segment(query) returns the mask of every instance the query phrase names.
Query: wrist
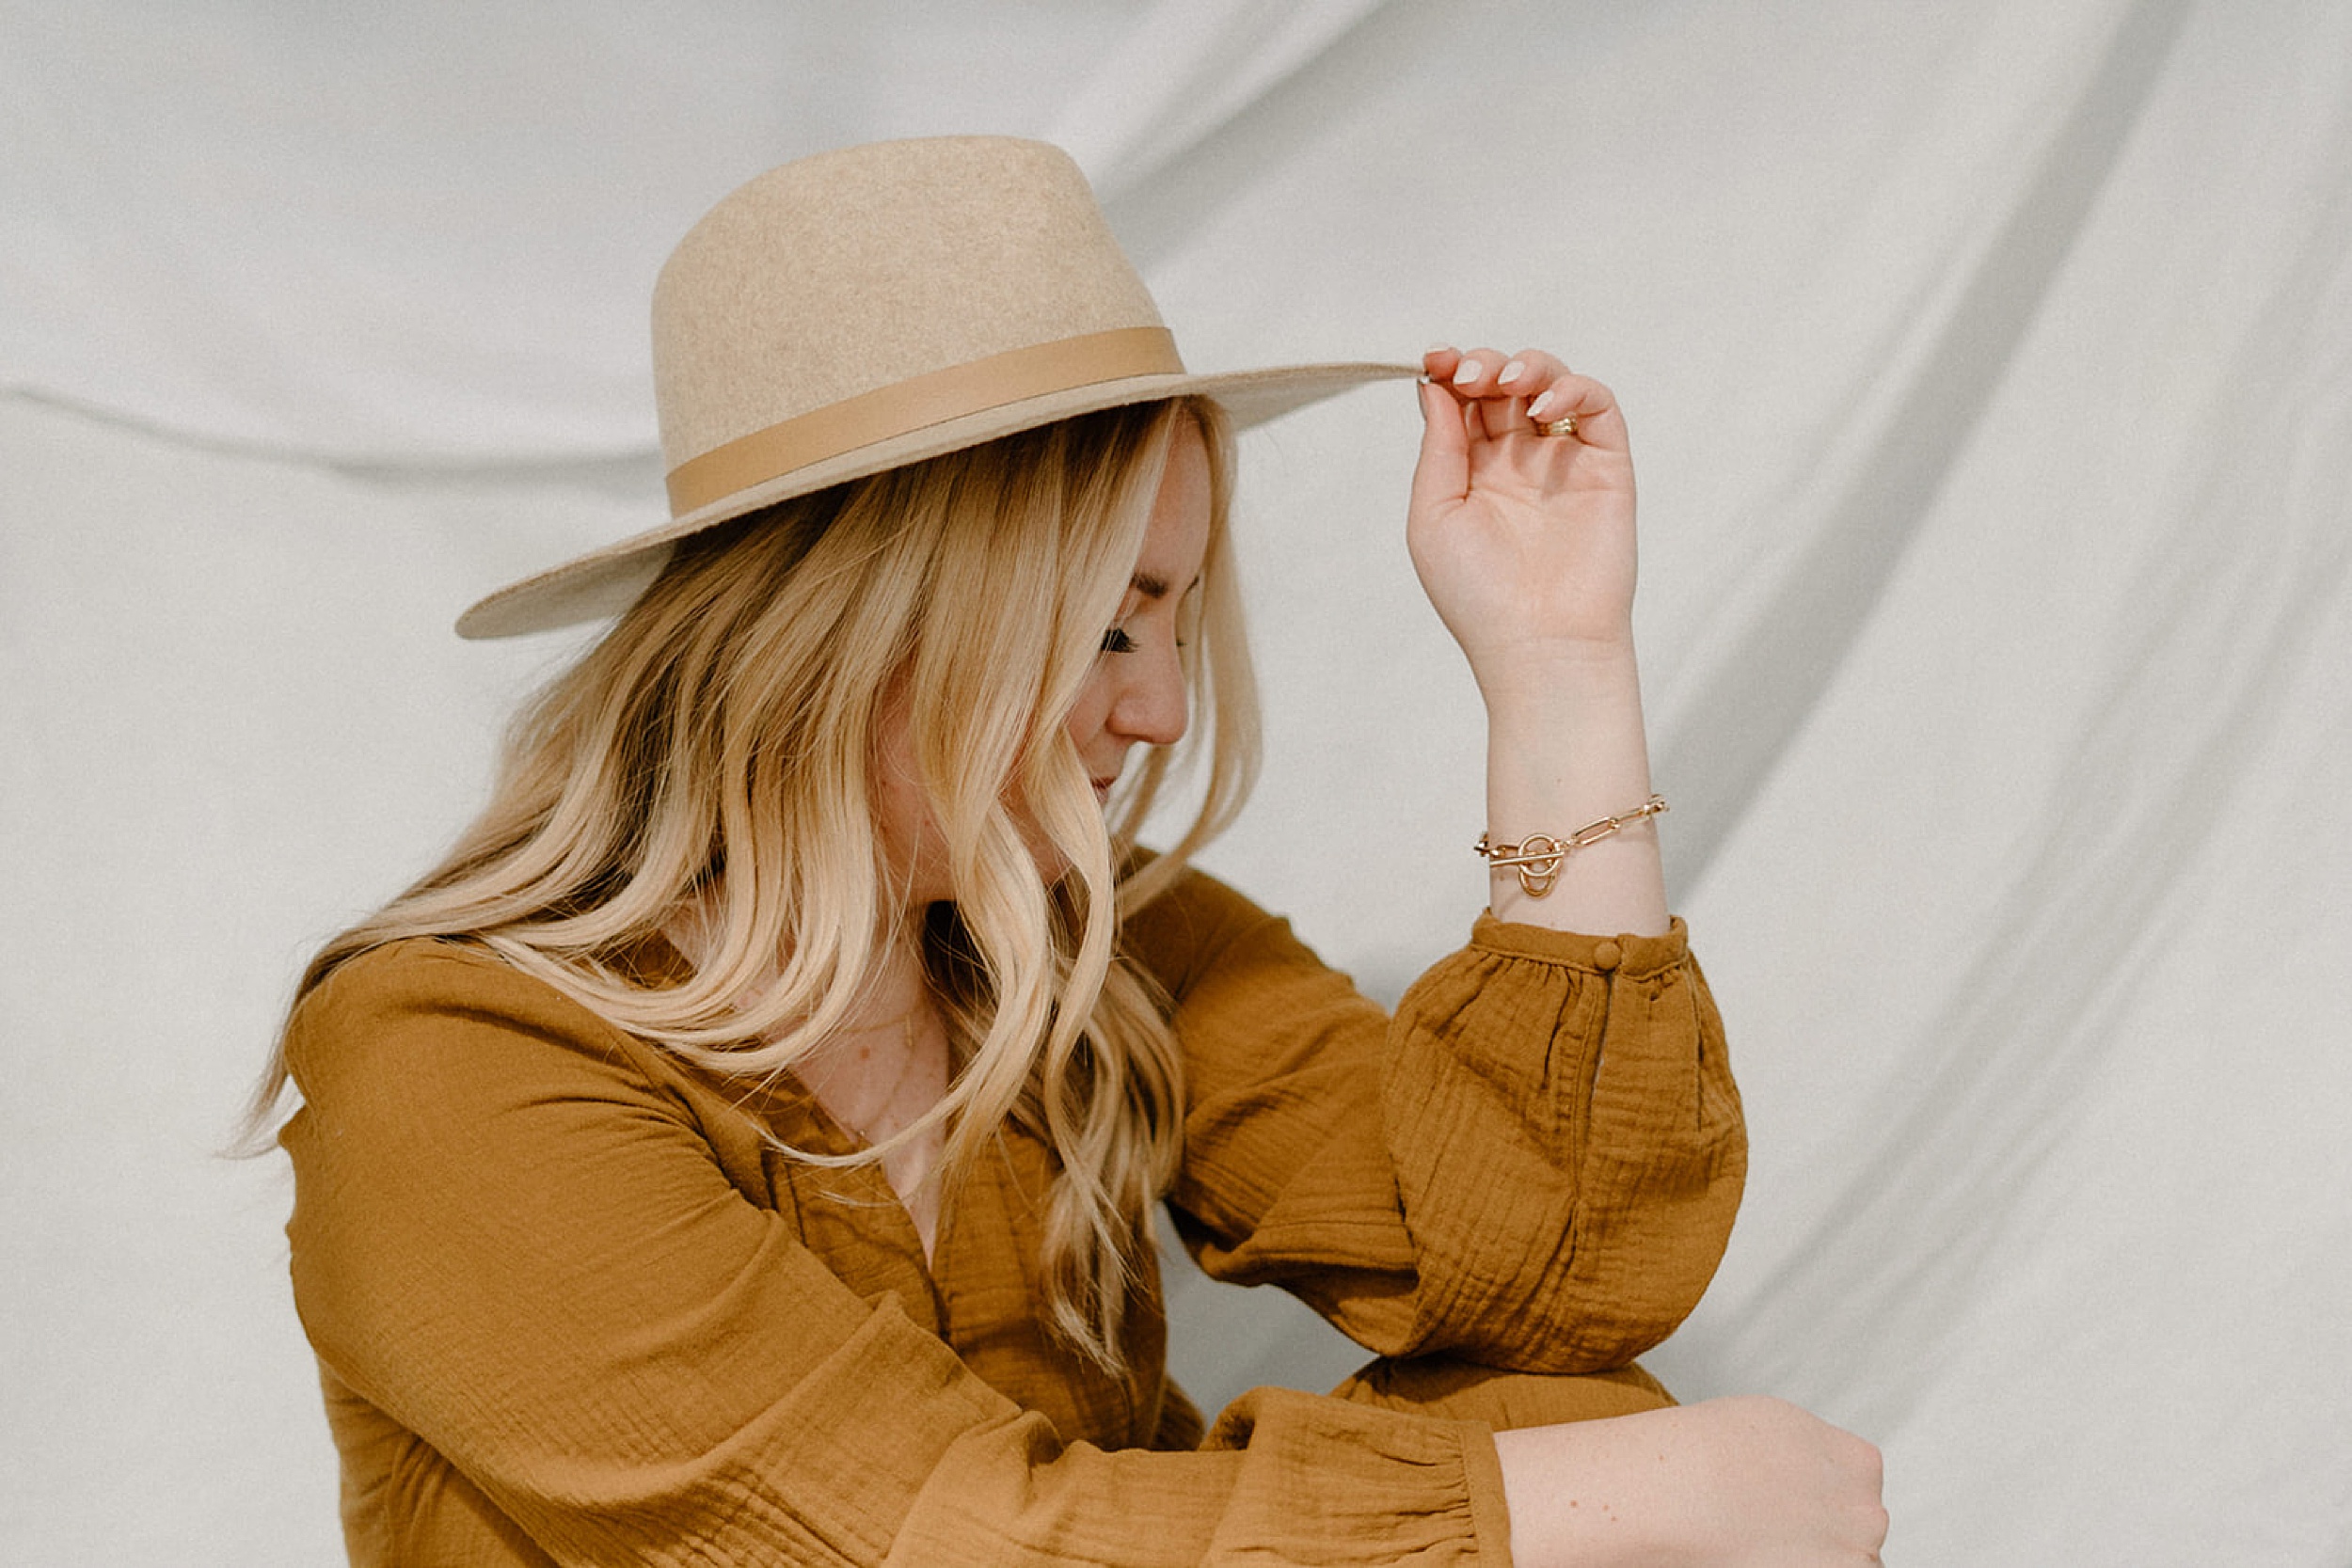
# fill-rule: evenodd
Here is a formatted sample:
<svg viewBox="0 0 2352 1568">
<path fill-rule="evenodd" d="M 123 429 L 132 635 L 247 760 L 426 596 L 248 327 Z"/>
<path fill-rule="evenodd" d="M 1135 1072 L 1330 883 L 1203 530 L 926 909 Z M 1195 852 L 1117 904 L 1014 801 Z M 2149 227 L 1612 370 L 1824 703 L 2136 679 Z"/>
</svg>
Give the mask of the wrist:
<svg viewBox="0 0 2352 1568">
<path fill-rule="evenodd" d="M 1558 783 L 1572 773 L 1597 774 L 1609 799 L 1585 802 L 1610 812 L 1634 803 L 1648 793 L 1646 749 L 1638 663 L 1629 644 L 1562 651 L 1541 660 L 1531 656 L 1481 677 L 1480 688 L 1486 718 L 1490 786 L 1502 784 L 1516 773 Z M 1628 799 L 1616 798 L 1631 784 L 1640 788 Z"/>
<path fill-rule="evenodd" d="M 1548 662 L 1518 667 L 1524 678 L 1488 691 L 1486 832 L 1493 842 L 1520 843 L 1533 833 L 1558 839 L 1604 819 L 1631 814 L 1653 795 L 1638 683 L 1629 644 L 1612 650 L 1581 650 Z M 1569 930 L 1655 935 L 1670 928 L 1654 817 L 1642 816 L 1563 859 L 1556 880 L 1540 878 L 1541 894 L 1522 880 L 1517 868 L 1488 867 L 1489 908 L 1498 918 Z"/>
<path fill-rule="evenodd" d="M 1690 1555 L 1676 1530 L 1677 1512 L 1663 1494 L 1673 1477 L 1654 1474 L 1667 1459 L 1655 1412 L 1646 1415 L 1496 1432 L 1495 1442 L 1510 1522 L 1513 1560 L 1523 1568 L 1601 1568 L 1608 1564 L 1659 1564 L 1686 1561 Z"/>
<path fill-rule="evenodd" d="M 1487 651 L 1471 660 L 1472 674 L 1492 721 L 1522 713 L 1545 718 L 1595 701 L 1614 702 L 1632 694 L 1638 701 L 1639 674 L 1638 659 L 1629 630 L 1621 637 L 1520 641 Z"/>
</svg>

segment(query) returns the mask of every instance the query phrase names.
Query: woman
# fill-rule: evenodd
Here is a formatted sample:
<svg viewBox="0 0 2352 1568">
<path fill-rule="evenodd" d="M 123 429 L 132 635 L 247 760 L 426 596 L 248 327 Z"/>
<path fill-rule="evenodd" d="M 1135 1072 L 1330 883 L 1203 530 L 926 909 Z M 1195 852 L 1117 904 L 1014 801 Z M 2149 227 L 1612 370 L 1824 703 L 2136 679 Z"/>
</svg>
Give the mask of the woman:
<svg viewBox="0 0 2352 1568">
<path fill-rule="evenodd" d="M 1229 428 L 1401 369 L 1373 365 L 1190 376 L 1068 160 L 1036 144 L 977 137 L 858 148 L 777 169 L 726 198 L 679 246 L 656 291 L 656 360 L 674 522 L 492 595 L 460 627 L 494 636 L 620 610 L 617 625 L 522 716 L 489 807 L 441 865 L 310 965 L 263 1102 L 294 1080 L 293 1276 L 343 1459 L 345 1530 L 355 1562 L 1869 1561 L 1883 1528 L 1867 1447 L 1773 1401 L 1677 1408 L 1632 1362 L 1696 1301 L 1729 1229 L 1744 1152 L 1712 1007 L 1664 907 L 1629 635 L 1633 495 L 1622 421 L 1605 388 L 1540 354 L 1431 352 L 1407 538 L 1429 594 L 1470 660 L 1488 707 L 1490 917 L 1386 1020 L 1271 920 L 1184 862 L 1237 807 L 1248 775 L 1252 713 L 1228 545 Z M 1260 1389 L 1203 1426 L 1167 1377 L 1150 1208 L 1162 1197 L 1213 1275 L 1291 1288 L 1380 1356 L 1331 1399 Z M 1212 744 L 1200 819 L 1157 859 L 1133 841 L 1199 705 Z"/>
</svg>

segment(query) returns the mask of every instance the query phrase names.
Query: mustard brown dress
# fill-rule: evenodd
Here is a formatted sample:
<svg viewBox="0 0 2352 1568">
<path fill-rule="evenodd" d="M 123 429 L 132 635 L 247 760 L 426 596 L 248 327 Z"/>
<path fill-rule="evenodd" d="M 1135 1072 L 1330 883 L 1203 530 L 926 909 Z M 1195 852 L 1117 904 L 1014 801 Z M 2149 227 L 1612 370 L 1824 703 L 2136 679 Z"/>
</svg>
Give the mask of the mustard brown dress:
<svg viewBox="0 0 2352 1568">
<path fill-rule="evenodd" d="M 765 1089 L 697 1070 L 469 943 L 413 940 L 353 958 L 301 1002 L 287 1044 L 302 1103 L 281 1134 L 297 1174 L 290 1267 L 342 1460 L 345 1540 L 355 1564 L 902 1564 L 1507 1563 L 1509 1536 L 1492 1430 L 1668 1403 L 1634 1363 L 1695 1305 L 1726 1243 L 1744 1171 L 1745 1139 L 1718 1019 L 1683 934 L 1597 940 L 1480 918 L 1469 944 L 1423 975 L 1390 1020 L 1268 915 L 1197 872 L 1129 923 L 1122 946 L 1168 990 L 1188 1074 L 1184 1166 L 1168 1201 L 1188 1247 L 1214 1277 L 1292 1290 L 1379 1358 L 1329 1397 L 1262 1388 L 1233 1402 L 1209 1430 L 1166 1376 L 1157 1277 L 1138 1284 L 1119 1378 L 1062 1348 L 1041 1323 L 1037 1202 L 1054 1169 L 1046 1148 L 1012 1129 L 950 1196 L 931 1260 L 881 1172 L 797 1164 L 761 1135 L 836 1153 L 858 1146 L 789 1075 Z"/>
</svg>

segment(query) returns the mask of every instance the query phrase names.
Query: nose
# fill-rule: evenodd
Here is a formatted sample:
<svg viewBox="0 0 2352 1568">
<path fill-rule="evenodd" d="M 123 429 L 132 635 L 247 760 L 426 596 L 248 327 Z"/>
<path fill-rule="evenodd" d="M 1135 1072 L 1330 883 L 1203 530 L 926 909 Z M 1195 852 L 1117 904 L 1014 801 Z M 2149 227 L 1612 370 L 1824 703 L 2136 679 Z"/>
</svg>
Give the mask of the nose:
<svg viewBox="0 0 2352 1568">
<path fill-rule="evenodd" d="M 1188 699 L 1180 657 L 1172 640 L 1155 640 L 1155 643 L 1126 657 L 1120 665 L 1121 683 L 1109 715 L 1108 727 L 1125 739 L 1154 745 L 1172 745 L 1184 735 L 1188 722 Z"/>
</svg>

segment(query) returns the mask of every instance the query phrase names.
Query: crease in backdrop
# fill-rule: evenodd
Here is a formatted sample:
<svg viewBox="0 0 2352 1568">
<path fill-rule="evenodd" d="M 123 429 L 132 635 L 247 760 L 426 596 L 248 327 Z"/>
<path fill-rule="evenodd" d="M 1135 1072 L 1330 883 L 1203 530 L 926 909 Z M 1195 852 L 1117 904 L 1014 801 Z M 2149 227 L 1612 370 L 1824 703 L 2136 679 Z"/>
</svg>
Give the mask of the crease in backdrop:
<svg viewBox="0 0 2352 1568">
<path fill-rule="evenodd" d="M 1865 5 L 1424 3 L 874 5 L 850 13 L 699 3 L 649 26 L 629 7 L 416 4 L 347 16 L 278 5 L 0 9 L 0 937 L 15 956 L 0 1020 L 24 1124 L 1 1148 L 0 1555 L 16 1561 L 330 1560 L 337 1548 L 332 1456 L 283 1276 L 283 1170 L 215 1159 L 306 948 L 414 874 L 478 801 L 500 719 L 578 638 L 460 645 L 446 625 L 481 590 L 659 515 L 643 317 L 651 275 L 675 235 L 726 187 L 787 156 L 877 135 L 995 130 L 1063 139 L 1090 169 L 1196 367 L 1416 352 L 1432 338 L 1555 345 L 1611 379 L 1630 410 L 1645 486 L 1642 632 L 1673 885 L 1724 1006 L 1756 1141 L 1749 1203 L 1715 1290 L 1652 1363 L 1685 1396 L 1770 1390 L 1867 1432 L 1888 1452 L 1893 1560 L 1913 1564 L 2352 1562 L 2352 1165 L 2332 1114 L 2352 1090 L 2352 839 L 2339 790 L 2352 747 L 2352 15 L 2322 0 L 2010 0 L 1934 14 Z M 1399 536 L 1411 404 L 1370 389 L 1249 439 L 1241 546 L 1268 690 L 1268 774 L 1247 819 L 1209 860 L 1387 995 L 1466 932 L 1484 883 L 1464 851 L 1481 812 L 1475 694 L 1411 581 Z M 1176 1370 L 1211 1405 L 1258 1380 L 1325 1386 L 1357 1356 L 1297 1307 L 1176 1278 Z"/>
</svg>

